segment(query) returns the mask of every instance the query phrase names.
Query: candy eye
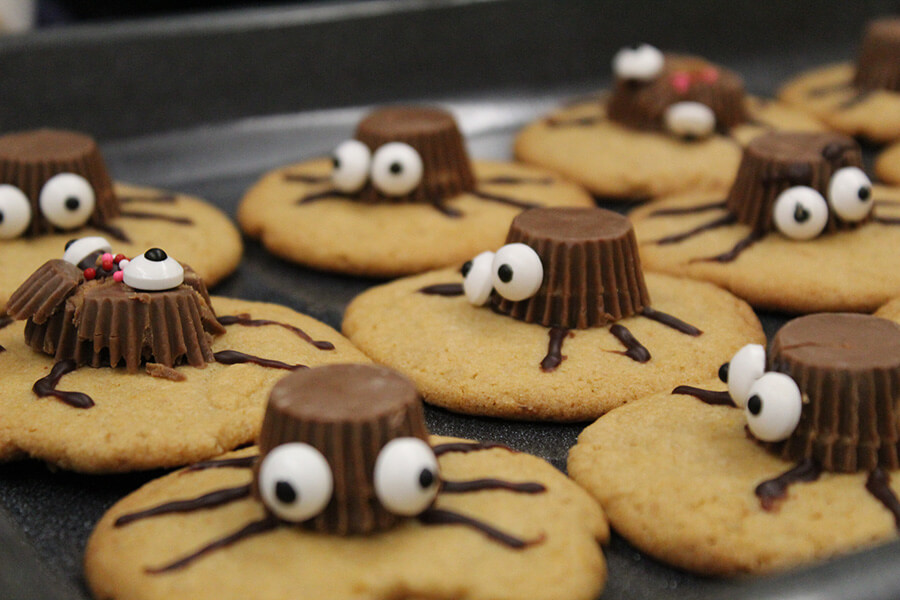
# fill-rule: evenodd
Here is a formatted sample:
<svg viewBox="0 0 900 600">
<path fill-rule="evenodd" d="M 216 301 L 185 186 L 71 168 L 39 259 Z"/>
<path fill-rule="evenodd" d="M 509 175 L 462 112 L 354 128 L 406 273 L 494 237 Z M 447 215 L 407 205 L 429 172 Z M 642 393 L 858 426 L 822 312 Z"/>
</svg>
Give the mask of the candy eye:
<svg viewBox="0 0 900 600">
<path fill-rule="evenodd" d="M 326 459 L 316 448 L 304 443 L 288 443 L 276 447 L 267 454 L 260 465 L 257 482 L 261 500 L 268 509 L 278 517 L 286 521 L 297 523 L 310 519 L 320 513 L 331 499 L 333 488 L 333 477 L 331 469 Z"/>
<path fill-rule="evenodd" d="M 84 225 L 89 219 L 94 210 L 96 202 L 93 187 L 85 178 L 73 173 L 61 173 L 52 177 L 44 184 L 39 196 L 39 204 L 41 212 L 50 223 L 62 229 L 73 229 Z"/>
<path fill-rule="evenodd" d="M 664 119 L 666 128 L 674 135 L 682 138 L 691 139 L 705 138 L 712 134 L 715 128 L 715 115 L 709 107 L 699 102 L 689 101 L 673 103 L 665 110 Z"/>
<path fill-rule="evenodd" d="M 158 248 L 152 248 L 128 262 L 123 270 L 123 280 L 125 284 L 135 289 L 145 291 L 156 291 L 169 289 L 179 286 L 184 280 L 184 269 L 177 261 L 167 256 L 165 252 Z"/>
<path fill-rule="evenodd" d="M 22 234 L 27 228 L 31 220 L 32 211 L 30 202 L 23 192 L 17 187 L 4 183 L 0 188 L 0 239 L 13 239 Z"/>
<path fill-rule="evenodd" d="M 374 485 L 376 494 L 383 506 L 392 513 L 405 516 L 413 516 L 419 514 L 431 505 L 438 491 L 440 481 L 438 464 L 434 452 L 427 443 L 417 438 L 408 437 L 394 439 L 382 448 L 376 460 L 374 471 Z"/>
<path fill-rule="evenodd" d="M 375 187 L 383 194 L 397 197 L 407 195 L 417 187 L 421 181 L 424 169 L 422 159 L 416 150 L 407 144 L 400 142 L 393 142 L 381 146 L 375 153 L 372 160 L 372 181 Z"/>
<path fill-rule="evenodd" d="M 620 49 L 614 56 L 612 63 L 615 76 L 621 79 L 641 81 L 649 81 L 657 77 L 662 70 L 664 63 L 664 57 L 661 51 L 649 44 L 642 44 L 634 48 L 628 47 Z"/>
<path fill-rule="evenodd" d="M 371 152 L 365 144 L 357 140 L 347 140 L 340 144 L 333 153 L 333 162 L 332 183 L 337 190 L 346 193 L 354 193 L 362 189 L 367 179 L 371 162 Z"/>
<path fill-rule="evenodd" d="M 802 400 L 799 388 L 791 377 L 779 372 L 771 372 L 764 375 L 751 387 L 745 409 L 747 424 L 753 436 L 762 441 L 775 442 L 787 439 L 796 428 L 800 418 L 802 406 Z"/>
<path fill-rule="evenodd" d="M 872 195 L 872 185 L 870 180 L 861 169 L 854 167 L 845 167 L 834 173 L 829 183 L 828 196 L 829 202 L 836 215 L 846 221 L 859 221 L 865 218 L 870 212 L 874 203 Z"/>
<path fill-rule="evenodd" d="M 727 365 L 726 369 L 720 369 L 720 373 L 724 370 L 726 375 L 725 381 L 728 385 L 729 394 L 734 402 L 739 407 L 744 407 L 749 396 L 749 391 L 752 386 L 765 372 L 765 349 L 759 344 L 748 344 L 738 351 Z"/>
<path fill-rule="evenodd" d="M 487 302 L 493 287 L 492 280 L 492 262 L 494 258 L 494 253 L 489 251 L 481 253 L 463 266 L 463 271 L 464 279 L 463 286 L 464 292 L 468 301 L 475 306 L 482 306 Z"/>
<path fill-rule="evenodd" d="M 543 279 L 543 268 L 539 255 L 530 247 L 521 243 L 513 243 L 502 247 L 495 255 L 492 264 L 492 272 L 493 286 L 502 297 L 511 301 L 518 301 L 526 299 L 534 295 L 540 287 Z"/>
<path fill-rule="evenodd" d="M 774 210 L 774 221 L 778 230 L 787 237 L 797 240 L 809 240 L 819 235 L 824 229 L 828 219 L 828 206 L 821 194 L 814 189 L 806 186 L 796 186 L 784 190 L 775 201 Z"/>
<path fill-rule="evenodd" d="M 112 250 L 111 246 L 105 238 L 97 236 L 90 236 L 72 240 L 66 244 L 63 260 L 77 266 L 86 258 L 92 254 L 99 252 L 102 253 L 110 253 Z"/>
</svg>

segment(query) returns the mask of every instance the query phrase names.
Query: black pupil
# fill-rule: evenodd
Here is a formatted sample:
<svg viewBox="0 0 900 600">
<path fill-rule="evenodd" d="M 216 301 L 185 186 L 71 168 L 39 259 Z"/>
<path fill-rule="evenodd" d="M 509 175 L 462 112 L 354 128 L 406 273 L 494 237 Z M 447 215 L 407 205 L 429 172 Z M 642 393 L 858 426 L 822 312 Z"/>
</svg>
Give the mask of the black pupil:
<svg viewBox="0 0 900 600">
<path fill-rule="evenodd" d="M 795 207 L 794 216 L 794 220 L 799 223 L 802 223 L 808 220 L 810 216 L 810 212 L 803 207 L 803 206 L 799 204 Z"/>
<path fill-rule="evenodd" d="M 2 224 L 4 217 L 3 213 L 1 211 L 0 213 L 0 224 Z M 68 248 L 68 245 L 67 246 Z"/>
<path fill-rule="evenodd" d="M 403 168 L 401 164 L 399 162 L 395 162 L 390 165 L 389 169 L 392 174 L 396 175 L 402 172 Z"/>
<path fill-rule="evenodd" d="M 166 252 L 159 248 L 153 248 L 148 250 L 144 254 L 145 258 L 151 261 L 158 262 L 162 262 L 168 258 Z"/>
<path fill-rule="evenodd" d="M 867 186 L 862 186 L 858 191 L 858 197 L 861 201 L 865 201 L 869 199 L 871 195 L 871 189 Z"/>
<path fill-rule="evenodd" d="M 275 488 L 275 494 L 279 501 L 286 504 L 292 504 L 297 498 L 297 493 L 293 486 L 289 482 L 281 480 L 276 483 Z"/>
<path fill-rule="evenodd" d="M 727 383 L 728 380 L 729 364 L 731 364 L 726 362 L 721 365 L 718 371 L 718 377 L 723 383 Z"/>
<path fill-rule="evenodd" d="M 467 261 L 462 265 L 461 269 L 461 273 L 465 278 L 471 270 L 472 266 L 472 261 Z M 3 216 L 1 215 L 0 215 L 1 218 Z"/>
<path fill-rule="evenodd" d="M 759 415 L 762 409 L 762 401 L 758 395 L 753 395 L 748 399 L 747 404 L 747 408 L 751 414 L 755 416 Z"/>
<path fill-rule="evenodd" d="M 502 282 L 507 283 L 511 281 L 513 277 L 513 272 L 512 267 L 507 264 L 504 264 L 499 267 L 497 272 L 499 278 Z"/>
<path fill-rule="evenodd" d="M 65 208 L 70 211 L 74 211 L 78 209 L 80 205 L 80 202 L 78 198 L 73 196 L 69 196 L 64 203 Z"/>
<path fill-rule="evenodd" d="M 425 489 L 429 488 L 434 483 L 435 479 L 434 473 L 429 469 L 425 468 L 420 472 L 419 479 L 419 483 L 422 488 Z"/>
<path fill-rule="evenodd" d="M 332 158 L 333 168 L 335 169 L 339 169 L 340 167 L 340 160 L 337 156 L 333 156 Z"/>
</svg>

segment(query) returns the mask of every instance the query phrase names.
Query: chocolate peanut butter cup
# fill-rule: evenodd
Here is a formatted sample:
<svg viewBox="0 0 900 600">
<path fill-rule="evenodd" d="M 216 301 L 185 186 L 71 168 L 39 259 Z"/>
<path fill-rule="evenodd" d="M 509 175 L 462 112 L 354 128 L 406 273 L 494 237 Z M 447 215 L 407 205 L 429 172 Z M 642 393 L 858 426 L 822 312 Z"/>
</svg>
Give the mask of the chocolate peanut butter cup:
<svg viewBox="0 0 900 600">
<path fill-rule="evenodd" d="M 546 326 L 582 329 L 602 325 L 641 313 L 651 303 L 641 268 L 635 236 L 630 222 L 626 217 L 607 210 L 586 208 L 582 209 L 533 209 L 522 213 L 512 221 L 506 244 L 523 243 L 536 252 L 544 271 L 539 289 L 531 297 L 518 301 L 508 300 L 495 290 L 491 297 L 493 310 L 521 320 Z"/>
<path fill-rule="evenodd" d="M 853 82 L 856 87 L 869 90 L 882 89 L 894 91 L 900 91 L 900 17 L 887 17 L 870 22 L 867 27 L 857 63 L 857 67 Z"/>
</svg>

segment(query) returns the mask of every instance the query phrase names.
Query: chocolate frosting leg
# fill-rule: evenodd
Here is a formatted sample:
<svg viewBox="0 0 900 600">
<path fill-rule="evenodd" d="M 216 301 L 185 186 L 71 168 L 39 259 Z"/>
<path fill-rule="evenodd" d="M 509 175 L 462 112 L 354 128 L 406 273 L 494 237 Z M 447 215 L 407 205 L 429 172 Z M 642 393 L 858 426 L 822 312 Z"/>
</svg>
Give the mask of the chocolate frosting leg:
<svg viewBox="0 0 900 600">
<path fill-rule="evenodd" d="M 648 362 L 651 358 L 649 350 L 640 343 L 627 328 L 620 324 L 615 324 L 610 327 L 610 333 L 620 341 L 626 347 L 626 351 L 621 353 L 640 363 Z"/>
<path fill-rule="evenodd" d="M 900 530 L 900 502 L 890 486 L 890 474 L 880 467 L 875 469 L 870 473 L 866 483 L 866 489 L 882 503 L 893 515 L 897 529 Z"/>
<path fill-rule="evenodd" d="M 816 481 L 821 473 L 821 468 L 814 460 L 807 458 L 799 462 L 796 466 L 777 477 L 760 483 L 755 489 L 755 494 L 759 499 L 764 510 L 770 511 L 775 509 L 777 502 L 786 498 L 788 487 L 795 483 Z"/>
<path fill-rule="evenodd" d="M 468 516 L 445 509 L 440 509 L 432 507 L 418 516 L 419 521 L 426 525 L 464 525 L 474 528 L 492 539 L 511 548 L 522 549 L 543 541 L 543 536 L 533 540 L 525 540 L 504 532 L 485 523 Z"/>
<path fill-rule="evenodd" d="M 540 367 L 543 372 L 553 372 L 567 357 L 561 353 L 564 341 L 570 334 L 569 329 L 558 327 L 554 327 L 549 330 L 549 341 L 547 354 L 540 363 Z"/>
<path fill-rule="evenodd" d="M 55 389 L 60 380 L 64 375 L 73 371 L 77 368 L 76 362 L 70 359 L 66 359 L 58 362 L 53 366 L 49 374 L 35 382 L 33 389 L 34 393 L 39 397 L 53 396 L 75 408 L 89 408 L 94 406 L 94 401 L 86 394 L 79 392 L 63 391 Z"/>
<path fill-rule="evenodd" d="M 240 486 L 214 491 L 192 499 L 169 502 L 144 510 L 123 515 L 115 521 L 114 526 L 119 528 L 135 521 L 155 516 L 166 514 L 192 512 L 198 510 L 221 506 L 250 496 L 251 487 L 249 483 Z"/>
<path fill-rule="evenodd" d="M 514 452 L 512 449 L 502 444 L 491 442 L 452 442 L 433 446 L 432 449 L 437 457 L 447 453 L 454 452 L 468 453 L 468 452 L 498 448 Z"/>
<path fill-rule="evenodd" d="M 713 391 L 686 385 L 681 385 L 672 390 L 672 394 L 690 395 L 698 399 L 707 404 L 714 405 L 723 405 L 736 407 L 730 395 L 727 391 Z"/>
<path fill-rule="evenodd" d="M 443 481 L 441 488 L 442 493 L 465 493 L 474 491 L 489 490 L 504 490 L 522 493 L 534 494 L 546 491 L 546 487 L 539 483 L 535 482 L 511 482 L 493 478 L 485 478 L 467 481 Z"/>
</svg>

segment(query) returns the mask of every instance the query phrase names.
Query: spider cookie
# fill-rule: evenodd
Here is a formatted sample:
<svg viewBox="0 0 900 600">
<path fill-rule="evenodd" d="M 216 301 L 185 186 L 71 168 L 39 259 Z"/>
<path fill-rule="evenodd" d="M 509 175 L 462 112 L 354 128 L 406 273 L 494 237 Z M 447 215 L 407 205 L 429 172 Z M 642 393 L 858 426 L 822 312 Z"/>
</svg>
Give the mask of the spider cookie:
<svg viewBox="0 0 900 600">
<path fill-rule="evenodd" d="M 525 162 L 548 168 L 582 184 L 595 194 L 611 200 L 636 200 L 689 189 L 705 189 L 727 186 L 732 182 L 741 157 L 741 146 L 757 135 L 771 129 L 821 130 L 821 125 L 813 119 L 780 104 L 747 96 L 740 75 L 698 57 L 665 54 L 645 44 L 635 48 L 624 48 L 612 60 L 615 80 L 612 92 L 571 104 L 528 126 L 519 135 L 515 144 L 515 156 Z"/>
<path fill-rule="evenodd" d="M 343 331 L 368 357 L 410 375 L 428 402 L 459 412 L 517 419 L 572 421 L 589 419 L 631 400 L 674 385 L 690 373 L 699 379 L 709 375 L 747 339 L 764 339 L 757 319 L 748 305 L 713 285 L 642 272 L 632 228 L 626 217 L 601 209 L 554 208 L 528 210 L 514 219 L 505 245 L 495 253 L 481 253 L 459 271 L 447 269 L 408 278 L 367 290 L 349 304 L 343 322 Z"/>
<path fill-rule="evenodd" d="M 539 206 L 593 206 L 593 199 L 578 187 L 541 170 L 516 164 L 470 160 L 454 119 L 448 112 L 434 108 L 391 107 L 376 110 L 359 123 L 355 139 L 339 144 L 332 159 L 318 159 L 288 166 L 267 174 L 247 192 L 239 207 L 238 220 L 245 233 L 260 240 L 269 251 L 286 259 L 318 269 L 370 276 L 389 277 L 409 274 L 461 262 L 481 251 L 500 247 L 511 219 L 524 209 Z"/>
<path fill-rule="evenodd" d="M 272 388 L 258 446 L 199 464 L 149 483 L 114 506 L 101 520 L 88 543 L 85 558 L 86 577 L 96 598 L 253 598 L 258 599 L 296 597 L 336 600 L 353 598 L 586 599 L 596 598 L 605 583 L 605 564 L 598 544 L 609 537 L 603 514 L 585 492 L 543 460 L 496 445 L 427 436 L 421 401 L 411 380 L 383 367 L 345 364 L 321 367 L 289 374 Z"/>
<path fill-rule="evenodd" d="M 900 17 L 886 17 L 870 22 L 866 30 L 856 64 L 844 63 L 825 66 L 799 76 L 786 84 L 778 94 L 782 100 L 819 118 L 831 128 L 848 135 L 859 136 L 878 143 L 882 143 L 900 139 Z"/>
<path fill-rule="evenodd" d="M 156 245 L 162 246 L 192 265 L 208 284 L 215 284 L 235 269 L 240 259 L 242 247 L 239 232 L 220 210 L 196 198 L 112 182 L 95 141 L 87 135 L 75 132 L 43 129 L 3 135 L 0 139 L 0 314 L 15 287 L 47 259 L 55 256 L 66 241 L 81 236 L 102 235 L 114 240 L 119 251 L 131 255 Z"/>
<path fill-rule="evenodd" d="M 768 353 L 759 345 L 744 346 L 721 371 L 727 391 L 713 381 L 701 387 L 683 386 L 617 409 L 584 430 L 569 456 L 568 473 L 599 500 L 615 529 L 639 549 L 677 567 L 708 574 L 727 575 L 776 571 L 897 538 L 900 521 L 900 344 L 900 327 L 894 322 L 868 315 L 836 313 L 808 315 L 789 322 L 776 334 Z"/>
<path fill-rule="evenodd" d="M 852 139 L 840 134 L 769 133 L 752 141 L 746 148 L 735 183 L 727 193 L 701 192 L 672 196 L 633 211 L 631 216 L 641 248 L 641 256 L 648 269 L 707 280 L 726 288 L 756 307 L 794 312 L 835 311 L 871 311 L 900 293 L 900 255 L 894 250 L 900 243 L 900 189 L 873 185 L 863 170 L 860 148 Z"/>
<path fill-rule="evenodd" d="M 83 238 L 70 244 L 62 259 L 52 259 L 40 267 L 12 294 L 8 305 L 9 317 L 0 318 L 0 376 L 4 391 L 0 400 L 0 462 L 31 457 L 68 469 L 87 472 L 115 472 L 181 465 L 215 455 L 255 439 L 264 408 L 266 389 L 289 369 L 365 358 L 332 328 L 278 305 L 210 297 L 201 278 L 189 267 L 174 260 L 161 249 L 155 247 L 129 260 L 109 252 L 109 244 L 103 238 Z"/>
</svg>

